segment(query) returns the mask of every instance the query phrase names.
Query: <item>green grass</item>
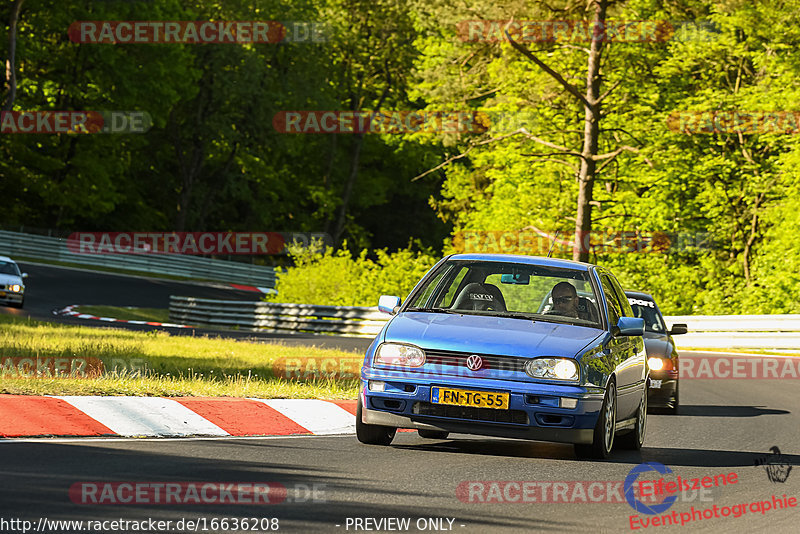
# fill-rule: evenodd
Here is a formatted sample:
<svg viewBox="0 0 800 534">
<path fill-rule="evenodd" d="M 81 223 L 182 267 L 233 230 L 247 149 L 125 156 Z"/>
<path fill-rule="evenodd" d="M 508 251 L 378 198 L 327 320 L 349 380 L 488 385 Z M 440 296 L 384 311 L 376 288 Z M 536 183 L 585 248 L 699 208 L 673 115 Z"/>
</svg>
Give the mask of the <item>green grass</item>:
<svg viewBox="0 0 800 534">
<path fill-rule="evenodd" d="M 165 332 L 137 332 L 125 330 L 54 324 L 0 315 L 0 393 L 42 395 L 228 396 L 235 397 L 353 399 L 357 396 L 357 379 L 310 378 L 305 381 L 287 380 L 275 375 L 273 364 L 280 358 L 316 358 L 320 360 L 353 362 L 361 357 L 360 353 L 310 347 L 302 347 L 214 338 L 171 335 Z M 43 376 L 19 376 L 20 358 L 28 358 L 32 361 L 47 362 L 91 358 L 100 359 L 108 372 L 118 363 L 120 371 L 89 378 L 52 377 L 52 372 L 42 371 Z M 146 370 L 137 373 L 143 363 Z M 31 363 L 22 368 L 27 372 Z"/>
<path fill-rule="evenodd" d="M 77 312 L 102 317 L 107 317 L 124 320 L 137 320 L 153 322 L 169 322 L 169 309 L 149 308 L 123 307 L 96 305 L 81 305 L 73 309 Z"/>
</svg>

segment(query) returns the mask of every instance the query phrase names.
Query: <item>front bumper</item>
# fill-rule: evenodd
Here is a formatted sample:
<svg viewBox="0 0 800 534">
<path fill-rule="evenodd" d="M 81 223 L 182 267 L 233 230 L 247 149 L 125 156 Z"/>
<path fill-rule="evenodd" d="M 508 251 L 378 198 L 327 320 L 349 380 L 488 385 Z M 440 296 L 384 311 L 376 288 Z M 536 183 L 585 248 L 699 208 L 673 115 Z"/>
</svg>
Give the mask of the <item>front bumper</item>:
<svg viewBox="0 0 800 534">
<path fill-rule="evenodd" d="M 18 293 L 0 289 L 0 303 L 11 303 L 18 304 L 23 302 L 24 296 L 23 292 Z"/>
<path fill-rule="evenodd" d="M 675 404 L 678 386 L 678 371 L 659 371 L 657 372 L 650 370 L 650 386 L 648 390 L 648 406 L 655 408 L 673 408 Z M 660 387 L 654 387 L 657 383 Z"/>
<path fill-rule="evenodd" d="M 401 428 L 435 430 L 459 433 L 556 442 L 588 444 L 593 441 L 594 431 L 604 397 L 604 391 L 600 388 L 571 385 L 435 375 L 408 373 L 363 367 L 361 376 L 362 418 L 363 423 Z M 509 393 L 509 409 L 471 408 L 431 403 L 431 390 L 433 386 L 472 390 Z M 370 380 L 385 382 L 384 392 L 369 391 L 368 384 Z M 561 397 L 577 400 L 576 408 L 560 408 L 559 404 Z"/>
</svg>

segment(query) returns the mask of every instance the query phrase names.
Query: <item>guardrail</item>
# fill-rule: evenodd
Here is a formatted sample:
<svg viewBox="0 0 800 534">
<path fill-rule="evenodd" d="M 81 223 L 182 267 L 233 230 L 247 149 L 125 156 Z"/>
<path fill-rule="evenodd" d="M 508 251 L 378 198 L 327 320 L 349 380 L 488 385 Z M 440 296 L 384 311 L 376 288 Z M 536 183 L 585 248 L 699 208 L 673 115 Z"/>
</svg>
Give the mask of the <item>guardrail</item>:
<svg viewBox="0 0 800 534">
<path fill-rule="evenodd" d="M 243 284 L 266 288 L 274 288 L 276 276 L 273 268 L 236 262 L 184 255 L 166 254 L 76 254 L 67 250 L 66 239 L 14 232 L 0 231 L 0 255 L 63 262 L 73 264 L 112 268 L 144 273 L 168 275 L 191 279 L 200 279 Z"/>
<path fill-rule="evenodd" d="M 689 333 L 673 337 L 678 348 L 730 348 L 780 350 L 800 350 L 800 315 L 723 315 L 721 316 L 664 316 L 667 326 L 683 323 L 687 325 Z"/>
<path fill-rule="evenodd" d="M 284 333 L 289 332 L 306 332 L 366 336 L 375 336 L 391 316 L 377 311 L 377 307 L 356 307 L 322 306 L 257 302 L 226 301 L 177 296 L 170 296 L 170 321 L 185 324 L 245 328 Z M 664 318 L 668 325 L 681 323 L 688 324 L 689 334 L 673 336 L 679 348 L 755 348 L 793 350 L 800 349 L 800 315 L 776 315 L 772 316 L 669 316 Z"/>
<path fill-rule="evenodd" d="M 371 307 L 351 307 L 323 306 L 218 300 L 179 296 L 170 296 L 169 318 L 171 322 L 197 325 L 231 327 L 241 327 L 281 333 L 306 332 L 375 337 L 390 317 Z"/>
</svg>

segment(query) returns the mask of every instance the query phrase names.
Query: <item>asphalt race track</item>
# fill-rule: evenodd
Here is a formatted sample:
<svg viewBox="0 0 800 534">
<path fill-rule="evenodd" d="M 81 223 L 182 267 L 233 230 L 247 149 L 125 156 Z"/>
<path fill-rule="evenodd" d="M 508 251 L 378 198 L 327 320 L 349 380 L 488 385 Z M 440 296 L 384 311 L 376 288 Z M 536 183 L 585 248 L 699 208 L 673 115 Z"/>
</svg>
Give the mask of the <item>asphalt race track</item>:
<svg viewBox="0 0 800 534">
<path fill-rule="evenodd" d="M 663 532 L 796 532 L 800 506 L 775 510 L 777 500 L 800 497 L 800 421 L 796 380 L 682 380 L 680 415 L 649 415 L 645 447 L 639 452 L 617 451 L 609 461 L 577 461 L 570 445 L 461 436 L 444 440 L 424 440 L 414 432 L 400 432 L 390 447 L 360 445 L 353 435 L 217 439 L 46 439 L 0 440 L 0 531 L 76 532 L 77 527 L 53 526 L 52 520 L 108 521 L 99 525 L 83 524 L 84 531 L 105 532 L 135 531 L 112 521 L 171 521 L 168 531 L 201 532 L 405 532 Z M 1 312 L 60 322 L 97 325 L 88 321 L 53 316 L 51 310 L 72 304 L 165 307 L 170 294 L 255 300 L 258 294 L 215 287 L 22 264 L 31 277 L 25 310 L 0 308 Z M 735 474 L 735 484 L 681 494 L 671 506 L 653 515 L 636 513 L 625 497 L 623 481 L 641 462 L 657 462 L 672 470 L 668 474 L 642 473 L 638 479 L 674 481 Z M 333 346 L 362 351 L 370 340 L 319 336 L 258 335 L 256 339 Z M 247 492 L 228 491 L 229 500 L 215 500 L 201 488 L 249 488 L 269 484 L 268 503 L 249 504 Z M 171 502 L 163 493 L 154 498 L 153 486 L 183 483 Z M 679 526 L 643 523 L 670 515 Z M 250 337 L 249 333 L 216 331 L 216 335 Z M 148 487 L 139 503 L 133 497 L 135 490 Z M 199 488 L 199 495 L 192 495 L 187 488 Z M 266 521 L 255 526 L 252 518 Z"/>
<path fill-rule="evenodd" d="M 726 507 L 800 494 L 800 439 L 796 384 L 791 380 L 687 380 L 681 384 L 683 405 L 681 416 L 650 415 L 645 446 L 640 452 L 617 451 L 611 461 L 578 461 L 568 445 L 462 436 L 455 440 L 424 440 L 415 433 L 399 433 L 390 447 L 360 445 L 354 436 L 180 440 L 45 440 L 0 442 L 0 506 L 3 518 L 91 520 L 146 519 L 165 520 L 204 520 L 209 531 L 226 532 L 209 526 L 212 518 L 277 518 L 281 532 L 374 532 L 376 525 L 365 518 L 410 518 L 409 532 L 418 532 L 427 518 L 440 518 L 440 531 L 473 532 L 631 532 L 629 517 L 636 514 L 627 502 L 540 502 L 470 502 L 470 493 L 456 491 L 466 481 L 566 482 L 623 481 L 633 467 L 645 461 L 661 462 L 673 471 L 666 481 L 736 473 L 736 484 L 686 494 L 660 515 L 677 514 L 717 507 L 720 514 Z M 99 484 L 116 482 L 279 483 L 286 487 L 287 501 L 261 505 L 184 501 L 179 504 L 74 504 L 70 499 L 70 486 L 87 481 Z M 692 521 L 681 527 L 650 526 L 646 531 L 755 532 L 797 532 L 797 508 Z M 764 465 L 755 465 L 776 445 L 782 453 L 781 461 L 795 466 L 784 482 L 770 482 Z M 519 490 L 508 492 L 509 498 L 522 501 Z M 472 501 L 490 493 L 475 492 Z M 72 497 L 81 502 L 80 491 Z M 643 519 L 660 516 L 640 514 Z"/>
<path fill-rule="evenodd" d="M 261 293 L 227 288 L 222 284 L 202 284 L 123 275 L 20 262 L 20 269 L 29 274 L 26 284 L 26 300 L 24 310 L 0 306 L 0 313 L 68 324 L 77 324 L 100 327 L 109 327 L 97 321 L 78 319 L 66 316 L 55 316 L 52 312 L 73 304 L 146 307 L 151 308 L 168 308 L 170 294 L 214 299 L 255 301 L 263 297 Z M 307 334 L 281 335 L 228 330 L 164 328 L 173 334 L 221 336 L 240 339 L 254 338 L 259 341 L 271 341 L 294 345 L 315 345 L 321 347 L 363 352 L 369 344 L 369 339 Z M 146 331 L 163 328 L 153 326 L 116 323 L 112 327 Z"/>
</svg>

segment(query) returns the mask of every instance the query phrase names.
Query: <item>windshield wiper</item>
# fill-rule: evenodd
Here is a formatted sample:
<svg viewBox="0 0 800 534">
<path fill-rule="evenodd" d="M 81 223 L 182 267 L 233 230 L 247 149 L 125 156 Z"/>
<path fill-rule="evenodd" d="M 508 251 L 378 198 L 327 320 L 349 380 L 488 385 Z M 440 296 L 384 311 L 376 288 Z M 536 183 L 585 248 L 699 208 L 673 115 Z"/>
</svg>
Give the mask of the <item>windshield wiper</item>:
<svg viewBox="0 0 800 534">
<path fill-rule="evenodd" d="M 410 307 L 405 310 L 408 311 L 414 311 L 427 312 L 438 313 L 457 314 L 462 315 L 462 312 L 449 309 L 441 308 L 412 307 Z"/>
<path fill-rule="evenodd" d="M 502 317 L 521 319 L 534 322 L 537 320 L 530 315 L 522 313 L 504 312 L 500 313 L 492 314 L 493 316 Z"/>
<path fill-rule="evenodd" d="M 571 318 L 562 316 L 554 315 L 544 315 L 541 319 L 547 322 L 551 322 L 559 324 L 566 324 L 576 326 L 582 326 L 594 328 L 599 328 L 598 324 L 591 321 L 578 318 Z"/>
</svg>

